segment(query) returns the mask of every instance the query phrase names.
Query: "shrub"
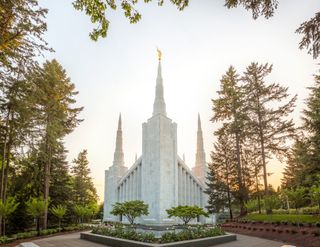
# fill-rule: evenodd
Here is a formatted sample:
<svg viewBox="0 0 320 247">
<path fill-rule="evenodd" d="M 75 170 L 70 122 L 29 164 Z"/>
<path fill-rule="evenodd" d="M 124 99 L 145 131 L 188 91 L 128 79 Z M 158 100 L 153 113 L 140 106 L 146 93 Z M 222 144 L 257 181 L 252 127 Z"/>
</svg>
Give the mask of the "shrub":
<svg viewBox="0 0 320 247">
<path fill-rule="evenodd" d="M 168 232 L 162 235 L 159 241 L 162 243 L 167 243 L 171 242 L 187 240 L 223 235 L 224 231 L 219 227 L 211 228 L 196 227 L 194 228 L 189 228 L 181 231 L 177 233 L 175 232 Z M 135 231 L 131 229 L 125 228 L 101 227 L 96 227 L 92 229 L 92 233 L 115 237 L 126 239 L 151 243 L 153 243 L 157 241 L 153 233 L 140 233 Z"/>
<path fill-rule="evenodd" d="M 265 196 L 263 201 L 264 207 L 267 212 L 272 212 L 272 210 L 278 207 L 279 207 L 280 203 L 280 201 L 277 195 L 268 195 L 270 196 Z"/>
<path fill-rule="evenodd" d="M 113 209 L 112 210 L 110 213 L 114 215 L 122 215 L 126 216 L 131 225 L 135 224 L 134 223 L 135 218 L 139 217 L 143 215 L 148 215 L 149 213 L 148 209 L 148 205 L 146 204 L 142 201 L 138 200 L 133 200 L 135 201 L 128 201 L 121 203 L 117 202 L 117 203 L 113 205 Z"/>
</svg>

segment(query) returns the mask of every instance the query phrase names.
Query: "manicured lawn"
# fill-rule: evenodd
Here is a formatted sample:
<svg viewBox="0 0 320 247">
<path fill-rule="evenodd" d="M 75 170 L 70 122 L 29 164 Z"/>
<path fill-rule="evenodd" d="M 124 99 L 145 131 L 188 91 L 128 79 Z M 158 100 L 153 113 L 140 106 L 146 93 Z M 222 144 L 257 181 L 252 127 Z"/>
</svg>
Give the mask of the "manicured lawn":
<svg viewBox="0 0 320 247">
<path fill-rule="evenodd" d="M 273 214 L 269 215 L 263 214 L 251 214 L 245 217 L 247 218 L 245 219 L 253 221 L 270 222 L 281 222 L 281 221 L 293 223 L 313 223 L 320 222 L 320 216 L 316 215 L 300 215 L 280 214 Z"/>
</svg>

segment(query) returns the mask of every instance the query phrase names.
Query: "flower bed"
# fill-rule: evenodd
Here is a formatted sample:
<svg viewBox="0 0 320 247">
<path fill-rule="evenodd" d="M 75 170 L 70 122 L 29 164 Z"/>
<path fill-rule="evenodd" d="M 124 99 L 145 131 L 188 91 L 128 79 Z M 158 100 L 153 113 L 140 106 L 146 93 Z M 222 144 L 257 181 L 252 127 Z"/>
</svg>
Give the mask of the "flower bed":
<svg viewBox="0 0 320 247">
<path fill-rule="evenodd" d="M 211 227 L 211 228 L 199 226 L 197 227 L 193 227 L 185 229 L 178 231 L 167 232 L 163 234 L 159 239 L 155 237 L 154 233 L 145 233 L 139 232 L 133 229 L 120 226 L 114 227 L 108 227 L 102 226 L 104 227 L 97 227 L 93 228 L 92 233 L 107 236 L 138 241 L 150 243 L 167 243 L 179 241 L 189 240 L 203 238 L 218 236 L 225 235 L 224 230 L 219 227 Z"/>
<path fill-rule="evenodd" d="M 286 222 L 262 222 L 248 221 L 244 220 L 239 222 L 229 222 L 222 225 L 222 228 L 229 232 L 237 233 L 242 234 L 259 237 L 265 238 L 273 240 L 281 241 L 292 244 L 297 246 L 312 247 L 320 247 L 320 228 L 313 224 L 306 223 Z"/>
</svg>

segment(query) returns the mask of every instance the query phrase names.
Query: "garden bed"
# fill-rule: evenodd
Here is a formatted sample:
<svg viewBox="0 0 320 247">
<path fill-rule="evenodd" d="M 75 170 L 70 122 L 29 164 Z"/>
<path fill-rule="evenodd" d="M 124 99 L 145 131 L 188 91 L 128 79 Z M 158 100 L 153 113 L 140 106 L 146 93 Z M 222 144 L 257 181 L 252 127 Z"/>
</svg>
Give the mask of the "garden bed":
<svg viewBox="0 0 320 247">
<path fill-rule="evenodd" d="M 222 228 L 226 231 L 234 233 L 244 234 L 246 235 L 264 238 L 272 240 L 280 241 L 294 245 L 298 246 L 311 247 L 320 247 L 320 228 L 313 224 L 303 223 L 288 223 L 287 221 L 281 222 L 252 222 L 229 222 L 222 225 Z"/>
<path fill-rule="evenodd" d="M 92 233 L 81 233 L 79 238 L 94 242 L 114 247 L 164 247 L 168 246 L 173 247 L 195 247 L 193 246 L 202 247 L 206 247 L 228 242 L 236 240 L 236 235 L 232 234 L 228 234 L 219 236 L 189 240 L 175 242 L 159 244 L 155 243 L 149 243 L 118 238 L 107 236 L 100 235 Z"/>
</svg>

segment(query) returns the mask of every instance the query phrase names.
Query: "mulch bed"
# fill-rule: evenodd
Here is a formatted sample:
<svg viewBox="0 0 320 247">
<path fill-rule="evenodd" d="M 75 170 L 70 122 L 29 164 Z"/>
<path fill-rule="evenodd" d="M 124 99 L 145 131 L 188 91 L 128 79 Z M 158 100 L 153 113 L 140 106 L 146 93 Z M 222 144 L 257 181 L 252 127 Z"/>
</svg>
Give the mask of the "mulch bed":
<svg viewBox="0 0 320 247">
<path fill-rule="evenodd" d="M 318 227 L 308 226 L 304 226 L 300 227 L 296 226 L 279 224 L 263 223 L 246 223 L 230 222 L 222 225 L 222 228 L 226 231 L 236 233 L 268 239 L 272 240 L 279 241 L 300 247 L 300 246 L 307 247 L 320 247 L 320 230 Z"/>
<path fill-rule="evenodd" d="M 83 232 L 85 230 L 76 230 L 74 231 L 68 231 L 46 235 L 38 236 L 30 238 L 20 239 L 14 241 L 9 243 L 4 244 L 0 244 L 1 247 L 14 247 L 18 245 L 23 242 L 32 242 L 32 241 L 40 239 L 45 238 L 56 236 L 68 234 L 79 232 Z"/>
</svg>

